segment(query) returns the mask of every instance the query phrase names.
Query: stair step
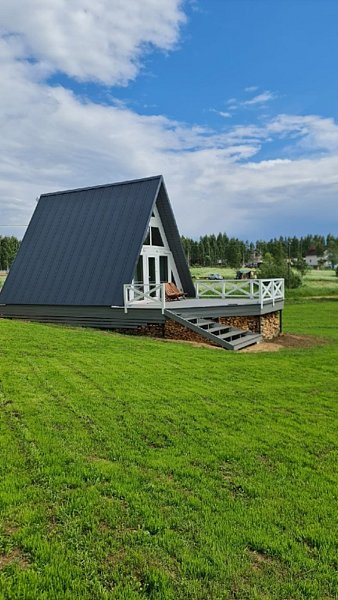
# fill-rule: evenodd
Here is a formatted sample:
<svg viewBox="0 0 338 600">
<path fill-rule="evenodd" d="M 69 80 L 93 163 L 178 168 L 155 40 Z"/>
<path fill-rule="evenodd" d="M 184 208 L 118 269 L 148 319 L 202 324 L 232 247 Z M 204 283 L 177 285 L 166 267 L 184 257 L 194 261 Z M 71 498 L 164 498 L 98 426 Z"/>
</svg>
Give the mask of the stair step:
<svg viewBox="0 0 338 600">
<path fill-rule="evenodd" d="M 261 335 L 257 334 L 249 334 L 231 342 L 232 347 L 233 346 L 234 350 L 238 350 L 251 345 L 255 344 L 260 341 L 262 339 Z"/>
<path fill-rule="evenodd" d="M 260 334 L 254 333 L 247 330 L 243 330 L 239 328 L 228 326 L 218 322 L 216 318 L 196 316 L 191 315 L 188 317 L 181 313 L 173 312 L 165 309 L 165 315 L 174 320 L 190 328 L 201 336 L 210 340 L 228 350 L 236 351 L 261 341 L 262 337 Z"/>
<path fill-rule="evenodd" d="M 232 338 L 236 339 L 239 337 L 243 337 L 247 332 L 242 330 L 233 328 L 234 329 L 231 329 L 227 332 L 218 336 L 220 339 L 226 340 L 230 338 Z"/>
<path fill-rule="evenodd" d="M 211 325 L 215 324 L 215 321 L 208 319 L 204 319 L 200 317 L 191 317 L 187 319 L 186 320 L 200 327 L 205 327 L 203 326 Z"/>
<path fill-rule="evenodd" d="M 213 334 L 218 336 L 218 333 L 216 332 L 221 332 L 223 331 L 224 333 L 230 330 L 231 328 L 228 326 L 227 326 L 219 324 L 214 324 L 214 326 L 209 328 L 202 328 L 204 329 L 210 333 L 214 333 Z"/>
</svg>

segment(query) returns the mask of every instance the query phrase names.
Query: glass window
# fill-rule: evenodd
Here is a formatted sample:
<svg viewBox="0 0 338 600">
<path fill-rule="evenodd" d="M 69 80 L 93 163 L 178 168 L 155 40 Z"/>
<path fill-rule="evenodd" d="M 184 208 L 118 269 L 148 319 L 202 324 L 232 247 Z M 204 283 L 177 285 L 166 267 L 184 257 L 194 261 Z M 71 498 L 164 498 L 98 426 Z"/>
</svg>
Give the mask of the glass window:
<svg viewBox="0 0 338 600">
<path fill-rule="evenodd" d="M 135 277 L 134 276 L 135 283 L 143 283 L 143 256 L 141 255 L 138 260 Z"/>
<path fill-rule="evenodd" d="M 149 228 L 146 236 L 146 237 L 144 241 L 144 245 L 151 245 L 150 234 L 150 230 Z"/>
<path fill-rule="evenodd" d="M 149 284 L 151 284 L 155 285 L 156 283 L 156 272 L 155 261 L 155 257 L 149 257 L 148 260 L 149 281 Z"/>
<path fill-rule="evenodd" d="M 159 257 L 160 267 L 160 282 L 163 283 L 168 282 L 168 257 L 166 256 L 161 256 Z"/>
<path fill-rule="evenodd" d="M 164 246 L 164 244 L 160 233 L 159 228 L 155 227 L 151 227 L 151 244 L 154 246 Z"/>
</svg>

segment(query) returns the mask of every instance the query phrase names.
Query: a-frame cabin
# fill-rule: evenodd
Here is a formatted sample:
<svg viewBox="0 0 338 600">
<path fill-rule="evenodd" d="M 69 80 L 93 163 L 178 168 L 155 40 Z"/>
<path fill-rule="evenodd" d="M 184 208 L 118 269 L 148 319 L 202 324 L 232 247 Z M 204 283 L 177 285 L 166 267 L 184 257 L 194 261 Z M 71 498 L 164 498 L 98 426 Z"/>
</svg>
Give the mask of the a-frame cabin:
<svg viewBox="0 0 338 600">
<path fill-rule="evenodd" d="M 228 349 L 237 349 L 260 340 L 261 318 L 282 308 L 283 295 L 275 296 L 272 304 L 260 302 L 257 295 L 234 302 L 227 299 L 225 293 L 213 300 L 208 291 L 205 299 L 196 299 L 196 292 L 184 254 L 177 226 L 162 176 L 148 178 L 93 187 L 43 194 L 40 198 L 17 255 L 0 295 L 0 315 L 4 317 L 114 329 L 189 339 L 202 338 Z M 221 319 L 255 314 L 260 319 L 255 331 L 242 330 L 221 323 Z M 185 300 L 168 303 L 165 296 L 165 285 L 170 281 L 185 294 Z"/>
</svg>

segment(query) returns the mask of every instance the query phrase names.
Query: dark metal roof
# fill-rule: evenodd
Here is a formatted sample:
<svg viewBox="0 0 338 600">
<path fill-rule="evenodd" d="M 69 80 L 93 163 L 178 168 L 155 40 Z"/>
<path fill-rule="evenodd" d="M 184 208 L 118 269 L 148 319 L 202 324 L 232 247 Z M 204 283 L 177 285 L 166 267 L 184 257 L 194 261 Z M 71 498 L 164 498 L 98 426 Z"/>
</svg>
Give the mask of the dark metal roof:
<svg viewBox="0 0 338 600">
<path fill-rule="evenodd" d="M 158 207 L 184 290 L 188 293 L 194 295 L 193 283 L 184 256 L 177 228 L 161 175 L 149 178 L 94 187 L 57 192 L 41 196 L 17 255 L 0 295 L 0 304 L 80 305 L 123 306 L 123 284 L 131 282 L 146 233 L 154 205 L 158 198 Z"/>
<path fill-rule="evenodd" d="M 163 180 L 158 193 L 157 202 L 157 206 L 159 213 L 166 235 L 169 246 L 174 258 L 184 292 L 190 296 L 195 298 L 196 291 L 192 281 L 190 271 L 185 256 L 181 242 L 179 232 L 165 186 L 164 181 Z"/>
</svg>

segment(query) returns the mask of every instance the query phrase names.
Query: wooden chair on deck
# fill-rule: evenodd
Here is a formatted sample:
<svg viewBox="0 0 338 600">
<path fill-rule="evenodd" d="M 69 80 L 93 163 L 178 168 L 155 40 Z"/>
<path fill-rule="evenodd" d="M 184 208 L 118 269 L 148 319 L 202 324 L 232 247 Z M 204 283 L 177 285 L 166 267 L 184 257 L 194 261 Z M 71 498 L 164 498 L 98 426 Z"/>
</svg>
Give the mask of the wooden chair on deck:
<svg viewBox="0 0 338 600">
<path fill-rule="evenodd" d="M 166 284 L 165 282 L 165 290 L 166 300 L 170 301 L 171 300 L 180 300 L 180 299 L 185 297 L 185 293 L 183 291 L 179 290 L 175 284 L 171 282 L 167 282 Z"/>
</svg>

